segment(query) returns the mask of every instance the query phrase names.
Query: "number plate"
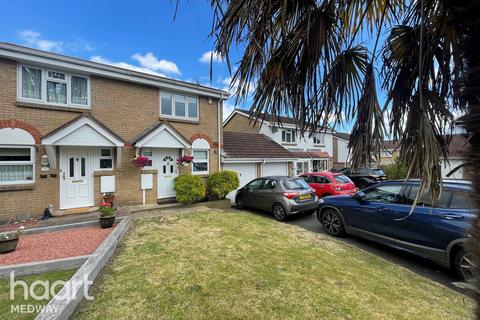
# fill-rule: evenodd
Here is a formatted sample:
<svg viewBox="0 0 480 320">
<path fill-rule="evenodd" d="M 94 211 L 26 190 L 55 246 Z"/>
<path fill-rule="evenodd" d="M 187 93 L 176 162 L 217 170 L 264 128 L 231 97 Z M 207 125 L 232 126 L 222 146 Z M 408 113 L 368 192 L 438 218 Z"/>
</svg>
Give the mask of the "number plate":
<svg viewBox="0 0 480 320">
<path fill-rule="evenodd" d="M 302 194 L 304 195 L 300 195 L 299 198 L 301 200 L 307 199 L 311 198 L 311 194 Z"/>
</svg>

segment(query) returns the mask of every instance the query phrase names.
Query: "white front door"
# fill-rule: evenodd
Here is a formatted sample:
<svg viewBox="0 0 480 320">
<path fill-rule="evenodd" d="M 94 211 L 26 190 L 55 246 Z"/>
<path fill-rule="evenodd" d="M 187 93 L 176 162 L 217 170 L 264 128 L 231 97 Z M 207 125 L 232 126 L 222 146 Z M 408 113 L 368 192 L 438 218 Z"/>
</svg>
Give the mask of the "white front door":
<svg viewBox="0 0 480 320">
<path fill-rule="evenodd" d="M 65 147 L 61 147 L 60 154 L 60 207 L 61 209 L 93 206 L 93 174 L 92 151 L 87 148 L 73 147 L 75 148 Z"/>
<path fill-rule="evenodd" d="M 153 166 L 158 169 L 158 198 L 164 198 L 175 197 L 174 184 L 174 180 L 178 175 L 178 166 L 176 162 L 179 156 L 179 149 L 170 149 L 158 148 L 154 154 Z"/>
</svg>

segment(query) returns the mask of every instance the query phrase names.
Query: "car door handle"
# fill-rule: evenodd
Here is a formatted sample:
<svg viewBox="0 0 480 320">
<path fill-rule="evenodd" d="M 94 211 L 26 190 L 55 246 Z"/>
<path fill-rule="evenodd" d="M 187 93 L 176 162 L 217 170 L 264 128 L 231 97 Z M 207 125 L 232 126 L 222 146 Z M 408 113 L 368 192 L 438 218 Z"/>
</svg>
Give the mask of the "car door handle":
<svg viewBox="0 0 480 320">
<path fill-rule="evenodd" d="M 450 214 L 444 214 L 446 215 L 442 215 L 442 218 L 449 220 L 462 220 L 464 217 L 460 215 Z"/>
<path fill-rule="evenodd" d="M 377 210 L 377 211 L 382 213 L 386 213 L 392 211 L 388 208 L 380 208 L 378 209 Z"/>
</svg>

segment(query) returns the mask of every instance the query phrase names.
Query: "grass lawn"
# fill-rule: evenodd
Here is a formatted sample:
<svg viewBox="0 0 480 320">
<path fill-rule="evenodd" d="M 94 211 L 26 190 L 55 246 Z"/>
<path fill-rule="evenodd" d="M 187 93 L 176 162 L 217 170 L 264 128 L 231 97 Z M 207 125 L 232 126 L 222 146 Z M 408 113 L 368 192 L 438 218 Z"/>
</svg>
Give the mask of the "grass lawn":
<svg viewBox="0 0 480 320">
<path fill-rule="evenodd" d="M 11 306 L 20 305 L 30 305 L 39 306 L 47 304 L 50 299 L 42 301 L 36 301 L 30 297 L 28 300 L 24 300 L 24 293 L 22 285 L 15 285 L 15 298 L 12 302 L 10 299 L 10 279 L 0 279 L 0 319 L 19 320 L 34 319 L 37 313 L 11 313 Z M 75 272 L 75 270 L 69 271 L 51 272 L 39 275 L 15 277 L 15 281 L 22 280 L 26 282 L 29 285 L 35 281 L 39 280 L 44 281 L 49 281 L 50 284 L 58 280 L 67 281 Z M 41 296 L 44 292 L 44 288 L 37 284 L 34 291 L 35 294 Z M 56 293 L 61 290 L 62 286 L 58 286 Z"/>
<path fill-rule="evenodd" d="M 118 254 L 94 287 L 94 302 L 83 302 L 76 319 L 356 319 L 473 319 L 473 301 L 465 296 L 376 256 L 342 243 L 330 237 L 311 233 L 297 227 L 280 223 L 268 218 L 249 213 L 210 211 L 152 219 L 140 219 L 122 244 Z"/>
</svg>

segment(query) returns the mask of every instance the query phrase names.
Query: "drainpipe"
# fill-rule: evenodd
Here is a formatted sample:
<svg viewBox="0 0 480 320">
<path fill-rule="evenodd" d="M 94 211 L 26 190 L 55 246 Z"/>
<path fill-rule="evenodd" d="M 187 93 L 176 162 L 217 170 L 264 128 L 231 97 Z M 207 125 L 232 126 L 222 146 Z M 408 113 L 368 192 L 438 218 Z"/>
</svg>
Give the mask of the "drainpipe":
<svg viewBox="0 0 480 320">
<path fill-rule="evenodd" d="M 222 126 L 221 119 L 221 115 L 223 108 L 223 93 L 221 93 L 221 98 L 217 103 L 218 108 L 217 131 L 218 137 L 217 135 L 218 147 L 218 171 L 221 171 L 221 124 Z"/>
</svg>

